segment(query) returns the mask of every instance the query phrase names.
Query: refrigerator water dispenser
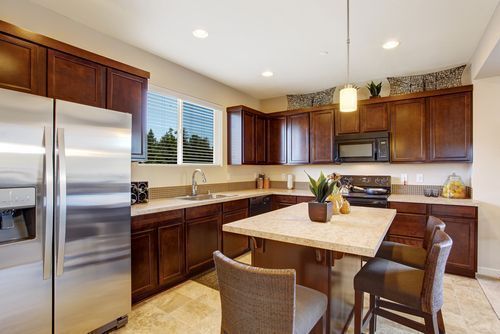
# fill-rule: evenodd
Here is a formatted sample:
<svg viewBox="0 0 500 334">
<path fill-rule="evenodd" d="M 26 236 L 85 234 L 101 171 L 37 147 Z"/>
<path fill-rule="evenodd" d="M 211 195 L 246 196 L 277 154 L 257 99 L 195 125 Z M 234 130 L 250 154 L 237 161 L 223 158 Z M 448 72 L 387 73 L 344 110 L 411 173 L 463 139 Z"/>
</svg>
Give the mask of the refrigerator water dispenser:
<svg viewBox="0 0 500 334">
<path fill-rule="evenodd" d="M 29 187 L 27 188 L 0 188 L 0 245 L 30 239 L 34 239 L 36 235 L 36 222 L 35 187 Z"/>
</svg>

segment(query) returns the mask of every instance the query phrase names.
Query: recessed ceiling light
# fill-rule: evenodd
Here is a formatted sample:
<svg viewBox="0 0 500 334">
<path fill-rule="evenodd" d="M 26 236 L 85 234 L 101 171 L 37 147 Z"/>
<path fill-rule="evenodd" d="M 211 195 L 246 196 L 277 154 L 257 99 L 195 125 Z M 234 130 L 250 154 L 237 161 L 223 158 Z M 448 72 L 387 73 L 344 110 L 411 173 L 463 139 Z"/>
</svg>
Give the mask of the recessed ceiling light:
<svg viewBox="0 0 500 334">
<path fill-rule="evenodd" d="M 328 51 L 321 51 L 320 50 L 319 55 L 324 56 L 328 55 Z"/>
<path fill-rule="evenodd" d="M 275 74 L 271 71 L 265 71 L 260 74 L 264 77 L 271 77 Z"/>
<path fill-rule="evenodd" d="M 200 39 L 204 39 L 204 38 L 208 37 L 208 32 L 205 30 L 201 29 L 197 29 L 192 32 L 193 36 Z"/>
<path fill-rule="evenodd" d="M 395 48 L 400 44 L 399 41 L 395 40 L 390 40 L 386 42 L 381 46 L 385 49 L 391 49 Z"/>
</svg>

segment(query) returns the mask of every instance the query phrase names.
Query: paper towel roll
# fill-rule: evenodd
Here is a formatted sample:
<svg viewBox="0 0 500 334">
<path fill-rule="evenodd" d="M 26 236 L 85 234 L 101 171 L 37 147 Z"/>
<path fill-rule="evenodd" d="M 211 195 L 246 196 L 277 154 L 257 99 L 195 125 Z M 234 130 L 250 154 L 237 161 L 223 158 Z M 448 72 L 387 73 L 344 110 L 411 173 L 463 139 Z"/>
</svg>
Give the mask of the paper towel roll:
<svg viewBox="0 0 500 334">
<path fill-rule="evenodd" d="M 287 187 L 289 190 L 293 189 L 294 185 L 294 179 L 293 181 L 294 177 L 293 174 L 288 174 L 287 177 Z"/>
</svg>

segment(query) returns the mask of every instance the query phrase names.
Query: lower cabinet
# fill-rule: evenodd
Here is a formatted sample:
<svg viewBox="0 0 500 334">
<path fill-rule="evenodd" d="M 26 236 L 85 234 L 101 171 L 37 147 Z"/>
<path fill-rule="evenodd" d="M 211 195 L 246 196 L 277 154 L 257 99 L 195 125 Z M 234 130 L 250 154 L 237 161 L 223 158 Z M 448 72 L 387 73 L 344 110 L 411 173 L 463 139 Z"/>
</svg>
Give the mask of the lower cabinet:
<svg viewBox="0 0 500 334">
<path fill-rule="evenodd" d="M 297 196 L 283 195 L 273 195 L 272 200 L 272 209 L 275 210 L 283 208 L 297 204 Z"/>
<path fill-rule="evenodd" d="M 453 241 L 453 245 L 448 260 L 446 268 L 446 272 L 465 276 L 474 277 L 477 270 L 477 208 L 473 207 L 449 205 L 430 205 L 415 203 L 389 202 L 389 207 L 397 210 L 397 214 L 390 228 L 386 239 L 392 241 L 398 242 L 418 247 L 422 247 L 427 218 L 432 215 L 441 219 L 445 222 L 446 228 L 445 232 L 450 235 Z"/>
<path fill-rule="evenodd" d="M 158 227 L 158 237 L 159 271 L 158 273 L 160 285 L 167 285 L 182 279 L 185 275 L 186 271 L 185 252 L 185 231 L 183 221 L 175 221 L 168 224 L 162 225 Z"/>
<path fill-rule="evenodd" d="M 224 254 L 229 257 L 234 258 L 243 254 L 249 250 L 249 239 L 247 236 L 226 232 L 222 232 L 222 249 Z M 249 213 L 248 208 L 248 199 L 245 199 L 236 201 L 224 203 L 223 208 L 223 214 L 222 225 L 247 218 Z"/>
<path fill-rule="evenodd" d="M 131 233 L 131 252 L 132 274 L 132 296 L 133 300 L 139 296 L 144 295 L 156 289 L 158 285 L 158 280 L 157 269 L 158 271 L 156 245 L 157 233 L 156 229 L 149 229 L 138 232 Z"/>
</svg>

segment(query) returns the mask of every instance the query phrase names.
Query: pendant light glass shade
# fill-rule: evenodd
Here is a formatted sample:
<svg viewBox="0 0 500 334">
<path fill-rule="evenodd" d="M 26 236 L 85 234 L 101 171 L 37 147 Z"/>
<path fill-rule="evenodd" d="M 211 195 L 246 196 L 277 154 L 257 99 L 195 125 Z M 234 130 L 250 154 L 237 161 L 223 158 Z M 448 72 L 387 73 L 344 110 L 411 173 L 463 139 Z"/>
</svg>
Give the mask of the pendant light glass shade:
<svg viewBox="0 0 500 334">
<path fill-rule="evenodd" d="M 357 89 L 351 86 L 351 85 L 347 85 L 342 89 L 340 91 L 340 112 L 353 112 L 357 110 Z"/>
</svg>

